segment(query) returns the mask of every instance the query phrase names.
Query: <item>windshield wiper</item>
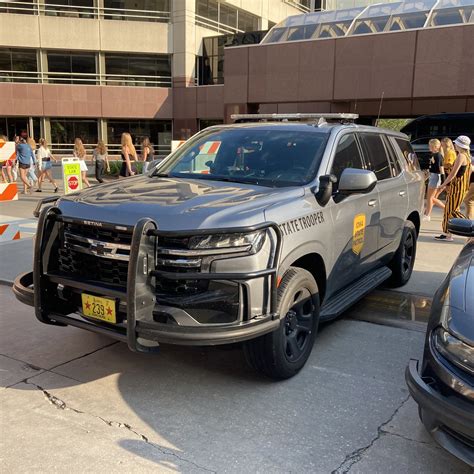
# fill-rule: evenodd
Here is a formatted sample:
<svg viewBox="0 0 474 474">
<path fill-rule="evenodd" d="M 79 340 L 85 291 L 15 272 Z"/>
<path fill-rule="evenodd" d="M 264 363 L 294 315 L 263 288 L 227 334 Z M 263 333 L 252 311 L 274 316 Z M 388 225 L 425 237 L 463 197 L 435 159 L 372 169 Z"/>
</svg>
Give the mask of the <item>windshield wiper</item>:
<svg viewBox="0 0 474 474">
<path fill-rule="evenodd" d="M 169 174 L 165 173 L 154 173 L 153 172 L 152 177 L 169 177 Z"/>
</svg>

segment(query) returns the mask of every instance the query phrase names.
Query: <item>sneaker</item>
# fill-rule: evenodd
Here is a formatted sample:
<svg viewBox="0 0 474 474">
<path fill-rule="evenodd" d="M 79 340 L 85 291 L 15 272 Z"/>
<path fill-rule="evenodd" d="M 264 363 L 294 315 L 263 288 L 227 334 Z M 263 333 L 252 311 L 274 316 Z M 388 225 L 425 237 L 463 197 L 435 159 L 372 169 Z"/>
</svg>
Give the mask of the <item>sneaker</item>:
<svg viewBox="0 0 474 474">
<path fill-rule="evenodd" d="M 42 190 L 40 189 L 38 189 L 34 192 L 42 192 Z"/>
<path fill-rule="evenodd" d="M 426 215 L 423 215 L 423 216 L 422 220 L 425 221 L 429 221 L 431 220 L 430 216 Z"/>
<path fill-rule="evenodd" d="M 442 234 L 438 236 L 433 237 L 436 239 L 436 240 L 450 242 L 454 241 L 455 240 L 451 237 L 446 236 L 448 235 Z"/>
<path fill-rule="evenodd" d="M 59 192 L 58 191 L 58 187 L 55 187 L 54 192 L 55 193 Z"/>
</svg>

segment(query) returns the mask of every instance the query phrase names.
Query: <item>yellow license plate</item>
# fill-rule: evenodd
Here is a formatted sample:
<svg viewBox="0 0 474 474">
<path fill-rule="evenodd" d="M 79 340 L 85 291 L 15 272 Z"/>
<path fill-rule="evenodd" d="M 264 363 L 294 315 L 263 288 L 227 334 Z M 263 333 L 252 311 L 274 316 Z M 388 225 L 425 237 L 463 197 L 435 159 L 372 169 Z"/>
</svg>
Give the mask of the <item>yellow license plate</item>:
<svg viewBox="0 0 474 474">
<path fill-rule="evenodd" d="M 82 296 L 82 306 L 83 314 L 88 317 L 111 323 L 116 323 L 116 315 L 115 300 L 107 298 L 99 297 L 84 293 L 80 296 Z"/>
</svg>

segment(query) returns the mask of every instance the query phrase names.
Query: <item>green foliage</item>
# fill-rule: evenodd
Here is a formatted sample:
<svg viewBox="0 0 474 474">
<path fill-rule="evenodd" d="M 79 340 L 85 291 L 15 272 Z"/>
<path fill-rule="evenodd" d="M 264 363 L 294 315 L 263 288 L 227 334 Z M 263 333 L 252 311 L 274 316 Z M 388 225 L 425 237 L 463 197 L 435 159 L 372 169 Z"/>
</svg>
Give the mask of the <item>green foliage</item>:
<svg viewBox="0 0 474 474">
<path fill-rule="evenodd" d="M 396 131 L 400 131 L 405 125 L 411 121 L 411 119 L 379 119 L 377 123 L 378 128 L 379 127 L 384 128 Z"/>
</svg>

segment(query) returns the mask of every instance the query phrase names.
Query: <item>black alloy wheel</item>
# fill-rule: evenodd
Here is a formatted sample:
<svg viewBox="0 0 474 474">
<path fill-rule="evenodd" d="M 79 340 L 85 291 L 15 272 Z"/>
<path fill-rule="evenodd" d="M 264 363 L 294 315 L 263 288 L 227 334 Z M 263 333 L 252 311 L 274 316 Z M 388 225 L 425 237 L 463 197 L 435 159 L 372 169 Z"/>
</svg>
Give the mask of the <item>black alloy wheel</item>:
<svg viewBox="0 0 474 474">
<path fill-rule="evenodd" d="M 289 362 L 296 362 L 304 354 L 307 347 L 311 340 L 310 336 L 313 328 L 314 308 L 310 292 L 306 287 L 295 292 L 293 299 L 293 303 L 290 309 L 287 313 L 284 320 L 285 328 L 285 335 L 283 339 L 285 353 Z"/>
<path fill-rule="evenodd" d="M 406 284 L 409 280 L 412 274 L 416 256 L 417 236 L 417 232 L 414 224 L 410 221 L 406 221 L 403 230 L 399 246 L 388 266 L 392 271 L 392 275 L 387 282 L 387 286 L 394 288 L 400 287 Z"/>
</svg>

